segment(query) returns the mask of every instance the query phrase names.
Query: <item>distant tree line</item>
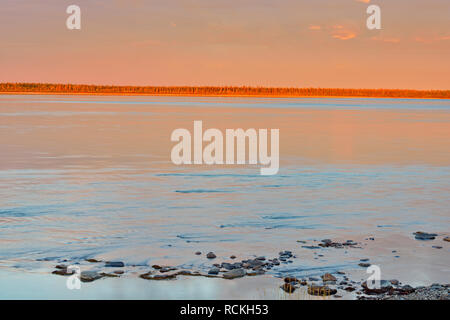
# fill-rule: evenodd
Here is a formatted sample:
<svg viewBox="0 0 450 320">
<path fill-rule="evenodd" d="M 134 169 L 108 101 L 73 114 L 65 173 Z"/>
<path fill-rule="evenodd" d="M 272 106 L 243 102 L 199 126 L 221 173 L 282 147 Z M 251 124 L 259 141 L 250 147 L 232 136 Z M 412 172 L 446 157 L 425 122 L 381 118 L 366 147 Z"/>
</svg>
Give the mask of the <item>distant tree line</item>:
<svg viewBox="0 0 450 320">
<path fill-rule="evenodd" d="M 215 96 L 268 96 L 291 97 L 330 97 L 334 96 L 339 97 L 381 97 L 404 98 L 437 98 L 450 99 L 450 90 L 414 90 L 392 89 L 356 89 L 334 88 L 290 88 L 235 86 L 200 86 L 196 87 L 186 86 L 114 86 L 92 85 L 62 84 L 32 83 L 0 83 L 0 93 L 42 93 L 93 94 L 156 95 L 182 95 Z"/>
</svg>

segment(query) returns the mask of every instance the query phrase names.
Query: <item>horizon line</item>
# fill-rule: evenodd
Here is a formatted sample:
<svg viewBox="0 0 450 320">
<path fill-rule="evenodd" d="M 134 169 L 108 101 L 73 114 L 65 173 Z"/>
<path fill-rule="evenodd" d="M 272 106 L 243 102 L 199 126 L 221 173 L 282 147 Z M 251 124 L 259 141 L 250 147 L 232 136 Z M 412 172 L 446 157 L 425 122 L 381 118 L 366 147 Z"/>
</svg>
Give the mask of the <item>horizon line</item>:
<svg viewBox="0 0 450 320">
<path fill-rule="evenodd" d="M 173 86 L 139 86 L 117 85 L 77 84 L 64 83 L 8 82 L 0 82 L 0 94 L 56 94 L 93 95 L 143 95 L 166 96 L 219 96 L 252 97 L 373 97 L 396 98 L 423 98 L 450 99 L 450 90 L 391 89 L 378 88 L 374 89 L 370 88 L 331 88 L 309 87 L 282 87 L 260 86 L 210 86 L 206 85 L 198 86 L 185 86 L 181 85 Z"/>
</svg>

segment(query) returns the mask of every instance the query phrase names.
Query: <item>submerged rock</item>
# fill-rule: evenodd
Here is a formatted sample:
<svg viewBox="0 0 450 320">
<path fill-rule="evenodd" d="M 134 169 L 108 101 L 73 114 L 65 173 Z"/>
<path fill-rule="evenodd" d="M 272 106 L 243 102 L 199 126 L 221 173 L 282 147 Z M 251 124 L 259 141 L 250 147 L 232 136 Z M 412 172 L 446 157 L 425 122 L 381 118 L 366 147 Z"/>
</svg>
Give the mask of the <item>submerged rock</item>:
<svg viewBox="0 0 450 320">
<path fill-rule="evenodd" d="M 161 280 L 174 279 L 176 278 L 176 274 L 168 274 L 160 275 L 162 274 L 153 275 L 152 272 L 147 272 L 149 273 L 142 274 L 138 277 L 140 277 L 147 280 Z"/>
<path fill-rule="evenodd" d="M 124 263 L 120 261 L 108 261 L 105 263 L 105 267 L 124 267 Z"/>
<path fill-rule="evenodd" d="M 65 276 L 69 276 L 74 274 L 76 272 L 73 270 L 68 271 L 67 268 L 62 268 L 64 269 L 58 269 L 52 272 L 52 274 L 60 275 Z"/>
<path fill-rule="evenodd" d="M 240 268 L 239 269 L 235 269 L 224 273 L 223 276 L 223 278 L 228 279 L 232 279 L 242 277 L 246 275 L 246 271 L 244 269 Z"/>
<path fill-rule="evenodd" d="M 82 271 L 80 275 L 80 280 L 83 282 L 91 282 L 99 279 L 103 277 L 103 275 L 95 271 Z"/>
<path fill-rule="evenodd" d="M 170 271 L 174 271 L 178 269 L 176 267 L 166 266 L 165 266 L 161 268 L 158 270 L 162 273 L 165 273 Z"/>
<path fill-rule="evenodd" d="M 217 275 L 219 273 L 220 269 L 216 267 L 211 268 L 208 272 L 208 274 L 213 275 Z"/>
<path fill-rule="evenodd" d="M 418 240 L 434 240 L 437 235 L 437 234 L 432 233 L 428 233 L 419 231 L 412 234 L 416 235 L 415 236 L 415 239 Z"/>
</svg>

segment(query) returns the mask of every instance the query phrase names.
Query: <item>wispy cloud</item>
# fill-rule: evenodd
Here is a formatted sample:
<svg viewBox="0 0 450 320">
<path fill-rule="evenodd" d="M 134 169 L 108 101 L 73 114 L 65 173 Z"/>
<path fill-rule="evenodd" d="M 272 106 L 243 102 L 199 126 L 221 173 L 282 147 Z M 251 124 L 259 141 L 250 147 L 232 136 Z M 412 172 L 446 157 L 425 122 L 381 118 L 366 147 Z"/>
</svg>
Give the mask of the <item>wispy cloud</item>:
<svg viewBox="0 0 450 320">
<path fill-rule="evenodd" d="M 388 43 L 399 43 L 400 41 L 400 39 L 392 37 L 385 37 L 375 36 L 371 38 L 371 40 L 383 42 Z"/>
<path fill-rule="evenodd" d="M 424 43 L 428 44 L 442 41 L 446 41 L 450 40 L 450 35 L 445 35 L 447 36 L 434 36 L 430 37 L 416 36 L 414 39 L 415 42 Z"/>
<path fill-rule="evenodd" d="M 335 39 L 344 40 L 348 40 L 352 39 L 356 37 L 356 33 L 355 32 L 350 30 L 342 25 L 333 25 L 330 33 L 333 38 Z"/>
<path fill-rule="evenodd" d="M 311 25 L 307 28 L 310 30 L 314 30 L 317 31 L 322 29 L 321 26 L 317 25 Z"/>
</svg>

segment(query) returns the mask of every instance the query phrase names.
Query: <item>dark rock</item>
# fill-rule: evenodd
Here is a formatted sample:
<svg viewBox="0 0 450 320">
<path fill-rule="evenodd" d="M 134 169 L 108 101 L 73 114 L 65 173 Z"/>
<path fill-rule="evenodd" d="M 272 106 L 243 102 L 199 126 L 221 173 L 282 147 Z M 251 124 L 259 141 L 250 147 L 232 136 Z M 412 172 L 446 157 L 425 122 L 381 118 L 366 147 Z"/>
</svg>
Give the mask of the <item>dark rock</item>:
<svg viewBox="0 0 450 320">
<path fill-rule="evenodd" d="M 290 283 L 284 283 L 280 288 L 284 291 L 290 294 L 294 292 L 297 289 Z"/>
<path fill-rule="evenodd" d="M 396 289 L 396 293 L 401 295 L 405 295 L 413 293 L 415 290 L 414 288 L 409 285 L 405 285 L 401 287 Z"/>
<path fill-rule="evenodd" d="M 432 246 L 432 248 L 438 249 L 442 249 L 442 247 L 440 246 Z"/>
<path fill-rule="evenodd" d="M 343 289 L 348 292 L 352 292 L 356 290 L 356 288 L 349 286 Z"/>
<path fill-rule="evenodd" d="M 161 266 L 154 264 L 156 265 L 152 265 L 152 268 L 158 270 L 162 268 Z"/>
<path fill-rule="evenodd" d="M 323 282 L 335 282 L 337 280 L 334 276 L 329 273 L 325 273 L 322 277 Z"/>
<path fill-rule="evenodd" d="M 52 272 L 52 274 L 60 275 L 65 276 L 69 276 L 74 274 L 76 272 L 73 270 L 68 271 L 66 267 L 65 269 L 58 269 Z"/>
<path fill-rule="evenodd" d="M 94 263 L 98 263 L 103 261 L 92 258 L 86 259 L 87 262 Z"/>
<path fill-rule="evenodd" d="M 390 280 L 390 283 L 394 285 L 398 285 L 399 283 L 399 281 L 395 279 L 391 279 L 393 280 Z"/>
<path fill-rule="evenodd" d="M 450 242 L 450 237 L 445 237 L 443 240 L 447 242 Z"/>
<path fill-rule="evenodd" d="M 99 279 L 103 277 L 103 275 L 95 271 L 82 271 L 80 275 L 80 280 L 83 282 L 91 282 Z"/>
<path fill-rule="evenodd" d="M 116 270 L 112 273 L 120 275 L 125 273 L 124 272 L 123 270 L 122 270 Z"/>
<path fill-rule="evenodd" d="M 236 257 L 237 256 L 234 255 L 230 256 L 230 259 L 236 259 Z"/>
<path fill-rule="evenodd" d="M 365 258 L 364 259 L 360 259 L 361 262 L 366 262 L 370 260 L 371 259 Z"/>
<path fill-rule="evenodd" d="M 335 289 L 330 288 L 326 286 L 309 286 L 308 289 L 308 294 L 316 296 L 328 296 L 333 295 L 337 293 L 337 290 Z"/>
<path fill-rule="evenodd" d="M 244 269 L 240 268 L 241 269 L 236 269 L 226 272 L 223 274 L 223 278 L 228 279 L 232 279 L 241 277 L 245 276 L 246 272 Z"/>
<path fill-rule="evenodd" d="M 201 255 L 201 253 L 202 252 L 199 251 L 195 252 L 195 255 Z"/>
<path fill-rule="evenodd" d="M 415 239 L 420 240 L 434 240 L 437 235 L 437 234 L 432 233 L 428 233 L 419 231 L 412 234 L 416 235 L 415 236 Z"/>
<path fill-rule="evenodd" d="M 217 275 L 219 273 L 220 269 L 216 267 L 212 268 L 208 271 L 208 274 L 213 275 Z"/>
<path fill-rule="evenodd" d="M 166 274 L 162 275 L 158 274 L 159 275 L 154 275 L 150 272 L 148 272 L 148 273 L 140 275 L 141 278 L 148 280 L 161 280 L 174 279 L 176 278 L 176 274 Z"/>
<path fill-rule="evenodd" d="M 67 266 L 62 264 L 58 265 L 56 265 L 55 268 L 61 270 L 66 270 L 67 268 Z"/>
<path fill-rule="evenodd" d="M 297 278 L 293 277 L 285 277 L 284 280 L 285 283 L 299 283 L 299 280 Z"/>
<path fill-rule="evenodd" d="M 366 268 L 370 266 L 372 264 L 368 263 L 359 263 L 358 265 L 361 267 L 365 267 Z"/>
<path fill-rule="evenodd" d="M 209 254 L 208 252 L 206 256 L 208 259 L 212 259 L 216 258 L 216 256 L 213 252 L 209 252 Z"/>
<path fill-rule="evenodd" d="M 257 257 L 256 260 L 263 261 L 264 261 L 267 259 L 263 256 L 259 256 L 261 257 Z"/>
<path fill-rule="evenodd" d="M 105 267 L 116 267 L 114 268 L 120 267 L 124 267 L 124 263 L 120 261 L 109 261 L 105 263 Z"/>
<path fill-rule="evenodd" d="M 392 286 L 391 282 L 386 280 L 380 280 L 379 282 L 379 286 L 374 288 L 370 288 L 367 286 L 367 282 L 363 282 L 361 285 L 363 288 L 364 293 L 369 295 L 386 293 L 387 292 L 391 291 L 393 289 Z"/>
<path fill-rule="evenodd" d="M 158 270 L 162 273 L 164 273 L 177 270 L 177 269 L 178 268 L 169 266 L 165 266 L 160 269 Z"/>
</svg>

